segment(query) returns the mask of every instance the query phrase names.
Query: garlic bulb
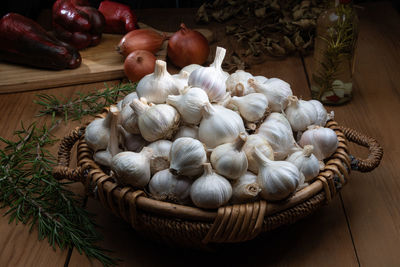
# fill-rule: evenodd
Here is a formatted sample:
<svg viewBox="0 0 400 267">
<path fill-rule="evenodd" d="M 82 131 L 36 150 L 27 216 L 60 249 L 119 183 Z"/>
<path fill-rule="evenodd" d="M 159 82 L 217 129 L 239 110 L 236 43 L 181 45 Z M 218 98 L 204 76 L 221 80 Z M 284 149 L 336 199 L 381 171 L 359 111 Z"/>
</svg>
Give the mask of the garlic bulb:
<svg viewBox="0 0 400 267">
<path fill-rule="evenodd" d="M 282 80 L 277 78 L 272 78 L 262 83 L 261 83 L 254 79 L 250 79 L 248 82 L 250 86 L 254 88 L 256 92 L 264 94 L 267 98 L 269 102 L 270 109 L 274 112 L 282 112 L 286 107 L 288 102 L 287 98 L 293 95 L 292 91 L 289 84 Z"/>
<path fill-rule="evenodd" d="M 150 142 L 161 139 L 170 139 L 175 131 L 178 127 L 180 116 L 176 109 L 170 105 L 164 104 L 149 106 L 136 99 L 135 98 L 130 105 L 138 117 L 138 124 L 140 132 L 145 140 Z"/>
<path fill-rule="evenodd" d="M 267 118 L 260 126 L 257 132 L 259 134 L 266 138 L 266 139 L 271 146 L 274 152 L 274 160 L 282 160 L 286 158 L 290 152 L 295 146 L 295 142 L 292 130 L 288 121 L 285 116 L 280 113 L 271 113 Z"/>
<path fill-rule="evenodd" d="M 203 108 L 203 118 L 201 121 L 199 128 L 199 140 L 205 144 L 209 148 L 214 148 L 221 144 L 232 142 L 238 137 L 240 132 L 245 132 L 244 124 L 242 118 L 237 113 L 222 106 L 218 105 L 211 105 L 210 103 L 206 103 Z"/>
<path fill-rule="evenodd" d="M 193 87 L 188 87 L 184 89 L 186 90 L 181 91 L 181 95 L 171 95 L 167 97 L 167 103 L 173 106 L 178 110 L 181 115 L 183 121 L 189 124 L 199 124 L 202 117 L 202 111 L 204 103 L 209 103 L 208 97 L 205 91 L 199 88 Z"/>
<path fill-rule="evenodd" d="M 264 76 L 254 76 L 254 79 L 258 81 L 260 84 L 261 82 L 261 84 L 266 82 L 267 80 L 268 82 L 268 78 Z"/>
<path fill-rule="evenodd" d="M 314 149 L 313 153 L 319 161 L 327 158 L 333 154 L 336 150 L 338 146 L 338 139 L 335 132 L 331 129 L 318 126 L 310 126 L 303 134 L 300 139 L 299 144 L 303 147 L 307 145 L 313 145 Z"/>
<path fill-rule="evenodd" d="M 245 203 L 250 201 L 256 199 L 261 190 L 261 188 L 257 182 L 257 175 L 256 175 L 251 172 L 246 172 L 236 180 L 233 182 L 232 187 L 233 191 L 232 198 L 232 202 L 235 203 Z"/>
<path fill-rule="evenodd" d="M 191 64 L 189 65 L 188 65 L 182 68 L 180 72 L 180 73 L 185 71 L 186 72 L 190 75 L 193 71 L 203 66 L 199 65 L 200 64 Z"/>
<path fill-rule="evenodd" d="M 139 98 L 136 92 L 131 92 L 133 93 L 130 93 L 123 98 L 122 104 L 122 108 L 123 108 L 128 105 L 134 100 L 132 99 L 139 99 Z"/>
<path fill-rule="evenodd" d="M 168 95 L 175 95 L 179 94 L 178 87 L 174 79 L 168 72 L 166 66 L 166 62 L 161 60 L 156 60 L 155 68 L 154 73 L 149 74 L 143 77 L 139 82 L 136 89 L 137 94 L 139 98 L 144 97 L 150 102 L 157 104 L 165 103 L 166 99 Z"/>
<path fill-rule="evenodd" d="M 198 140 L 188 137 L 183 137 L 175 140 L 172 144 L 170 152 L 170 172 L 176 175 L 193 176 L 197 176 L 201 174 L 203 170 L 203 165 L 201 165 L 207 161 L 206 151 L 202 143 Z"/>
<path fill-rule="evenodd" d="M 139 153 L 126 151 L 119 153 L 112 158 L 111 165 L 111 170 L 115 173 L 116 179 L 120 184 L 124 185 L 128 184 L 135 187 L 143 187 L 147 185 L 150 179 L 150 160 L 152 153 L 152 148 L 145 148 Z"/>
<path fill-rule="evenodd" d="M 184 88 L 188 86 L 189 73 L 181 70 L 178 74 L 171 75 L 174 79 L 179 92 L 184 89 Z"/>
<path fill-rule="evenodd" d="M 221 67 L 226 51 L 224 48 L 218 47 L 217 48 L 215 59 L 213 64 L 208 67 L 202 67 L 195 70 L 190 74 L 188 84 L 193 87 L 198 87 L 204 90 L 207 94 L 210 102 L 218 102 L 224 97 L 226 92 L 226 88 L 225 81 L 227 77 L 224 75 Z"/>
<path fill-rule="evenodd" d="M 320 166 L 320 164 L 317 158 L 312 154 L 314 149 L 312 145 L 305 145 L 304 148 L 293 153 L 285 160 L 292 163 L 300 170 L 298 171 L 302 172 L 305 178 L 305 182 L 307 182 L 311 180 L 319 174 Z"/>
<path fill-rule="evenodd" d="M 307 101 L 300 100 L 295 96 L 289 96 L 288 101 L 288 105 L 285 110 L 285 114 L 291 126 L 293 131 L 302 131 L 306 130 L 308 126 L 314 124 L 317 119 L 317 111 L 313 104 Z"/>
<path fill-rule="evenodd" d="M 247 170 L 248 166 L 248 162 L 246 157 L 246 153 L 242 149 L 242 148 L 247 138 L 246 133 L 242 132 L 234 143 L 228 143 L 217 146 L 212 152 L 210 157 L 210 161 L 213 167 L 217 173 L 229 179 L 237 179 L 244 174 Z"/>
<path fill-rule="evenodd" d="M 115 106 L 111 106 L 109 112 L 111 115 L 110 134 L 110 138 L 108 142 L 106 150 L 97 151 L 93 156 L 93 158 L 95 162 L 108 167 L 111 165 L 111 161 L 112 157 L 122 151 L 119 147 L 119 139 L 118 137 L 119 135 L 117 127 L 118 123 L 119 111 L 117 107 Z"/>
<path fill-rule="evenodd" d="M 190 193 L 190 189 L 192 182 L 192 180 L 186 177 L 179 177 L 173 174 L 167 169 L 158 172 L 154 174 L 149 183 L 149 190 L 152 195 L 158 198 L 176 199 L 177 200 L 183 201 L 189 198 Z"/>
<path fill-rule="evenodd" d="M 220 207 L 228 202 L 232 195 L 232 187 L 228 180 L 213 171 L 210 163 L 204 163 L 204 172 L 202 176 L 195 180 L 191 187 L 190 196 L 193 202 L 197 207 L 209 209 L 214 209 Z"/>
<path fill-rule="evenodd" d="M 148 145 L 148 147 L 152 149 L 154 151 L 153 152 L 150 163 L 150 167 L 151 173 L 152 175 L 162 170 L 168 169 L 170 165 L 170 157 L 169 157 L 172 144 L 172 142 L 168 140 L 158 140 Z"/>
<path fill-rule="evenodd" d="M 199 139 L 198 134 L 198 126 L 181 126 L 176 133 L 173 139 L 174 140 L 175 140 L 182 137 L 190 137 L 195 139 Z"/>
<path fill-rule="evenodd" d="M 274 160 L 274 152 L 271 146 L 265 137 L 259 134 L 253 134 L 248 136 L 246 141 L 243 147 L 243 151 L 245 152 L 248 162 L 248 170 L 256 174 L 258 173 L 258 164 L 256 160 L 254 159 L 253 155 L 255 148 L 258 148 L 259 150 L 263 155 L 271 160 Z"/>
<path fill-rule="evenodd" d="M 330 117 L 327 112 L 323 105 L 320 101 L 316 100 L 309 100 L 308 102 L 312 104 L 316 110 L 316 115 L 317 113 L 316 119 L 314 123 L 315 125 L 324 126 Z"/>
<path fill-rule="evenodd" d="M 257 161 L 259 165 L 259 170 L 258 174 L 257 181 L 261 188 L 260 196 L 264 199 L 270 201 L 276 201 L 281 200 L 286 198 L 295 191 L 298 186 L 300 182 L 300 172 L 297 167 L 293 164 L 289 162 L 285 161 L 272 161 L 267 158 L 256 148 L 254 152 L 254 157 Z"/>
<path fill-rule="evenodd" d="M 121 126 L 129 133 L 134 134 L 138 134 L 140 133 L 137 122 L 137 115 L 134 111 L 129 104 L 124 106 L 123 107 L 120 114 L 121 120 Z"/>
<path fill-rule="evenodd" d="M 247 95 L 240 97 L 233 96 L 230 103 L 237 107 L 239 111 L 241 116 L 247 121 L 252 122 L 256 122 L 263 118 L 268 107 L 268 101 L 264 94 L 258 93 L 252 93 Z"/>
<path fill-rule="evenodd" d="M 120 142 L 125 151 L 128 151 L 137 152 L 141 151 L 143 147 L 147 144 L 146 140 L 144 140 L 140 134 L 133 134 L 129 133 L 120 125 L 118 125 L 118 129 L 120 140 Z"/>
<path fill-rule="evenodd" d="M 107 148 L 108 142 L 110 138 L 110 127 L 112 115 L 110 111 L 105 118 L 102 118 L 96 119 L 89 123 L 85 130 L 85 140 L 89 147 L 95 152 L 99 150 L 103 150 Z"/>
<path fill-rule="evenodd" d="M 227 78 L 226 83 L 226 90 L 233 96 L 243 96 L 251 93 L 255 93 L 255 90 L 248 84 L 248 80 L 250 79 L 254 79 L 254 76 L 248 72 L 246 72 L 242 70 L 238 70 L 234 73 L 233 73 Z"/>
</svg>

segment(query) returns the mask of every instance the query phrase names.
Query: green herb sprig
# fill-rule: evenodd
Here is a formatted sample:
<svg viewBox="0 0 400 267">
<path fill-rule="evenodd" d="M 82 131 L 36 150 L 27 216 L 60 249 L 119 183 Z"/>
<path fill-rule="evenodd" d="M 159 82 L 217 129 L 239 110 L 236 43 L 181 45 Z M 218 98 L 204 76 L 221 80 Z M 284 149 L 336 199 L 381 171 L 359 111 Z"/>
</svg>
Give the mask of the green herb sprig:
<svg viewBox="0 0 400 267">
<path fill-rule="evenodd" d="M 44 108 L 39 112 L 38 116 L 50 115 L 54 116 L 56 115 L 64 117 L 65 121 L 70 119 L 75 120 L 80 120 L 87 115 L 92 115 L 100 113 L 103 108 L 115 103 L 119 97 L 125 96 L 127 94 L 134 91 L 136 87 L 136 84 L 129 83 L 127 84 L 122 84 L 112 87 L 107 87 L 104 89 L 92 92 L 86 94 L 78 92 L 76 97 L 72 99 L 65 99 L 61 100 L 54 95 L 42 94 L 37 94 L 38 100 L 34 100 L 35 103 L 42 106 Z"/>
<path fill-rule="evenodd" d="M 0 150 L 0 208 L 7 208 L 5 215 L 9 215 L 9 222 L 22 223 L 30 226 L 30 232 L 37 225 L 39 240 L 47 239 L 50 244 L 55 250 L 57 246 L 62 249 L 76 248 L 79 253 L 85 253 L 87 257 L 97 259 L 105 266 L 111 266 L 117 264 L 117 259 L 110 257 L 106 250 L 96 245 L 101 239 L 93 220 L 93 216 L 82 207 L 82 200 L 66 188 L 69 182 L 59 182 L 52 176 L 52 169 L 56 164 L 55 159 L 46 148 L 57 141 L 51 133 L 63 120 L 55 118 L 60 115 L 64 120 L 80 120 L 83 116 L 97 114 L 104 108 L 114 103 L 121 97 L 135 90 L 135 84 L 120 85 L 114 87 L 86 94 L 78 93 L 78 97 L 71 100 L 66 99 L 62 101 L 51 95 L 41 94 L 35 102 L 44 107 L 37 116 L 52 115 L 50 126 L 40 125 L 36 122 L 27 127 L 21 124 L 21 129 L 14 132 L 17 140 L 13 141 L 0 137 L 0 147 L 5 147 Z"/>
</svg>

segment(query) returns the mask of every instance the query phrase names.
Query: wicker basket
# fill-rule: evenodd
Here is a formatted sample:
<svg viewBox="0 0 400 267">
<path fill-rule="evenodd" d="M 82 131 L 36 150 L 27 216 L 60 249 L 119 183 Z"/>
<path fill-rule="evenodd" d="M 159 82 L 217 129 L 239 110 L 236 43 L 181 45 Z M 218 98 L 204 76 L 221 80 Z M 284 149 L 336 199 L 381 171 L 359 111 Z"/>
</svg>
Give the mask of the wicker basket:
<svg viewBox="0 0 400 267">
<path fill-rule="evenodd" d="M 259 234 L 286 224 L 290 224 L 310 214 L 326 203 L 330 201 L 346 183 L 349 177 L 350 170 L 369 172 L 378 166 L 383 154 L 383 150 L 376 140 L 361 134 L 351 129 L 339 126 L 335 121 L 328 121 L 326 126 L 334 130 L 338 137 L 339 145 L 336 151 L 326 162 L 325 168 L 310 185 L 297 192 L 287 200 L 274 203 L 268 203 L 263 200 L 245 204 L 238 204 L 221 207 L 217 210 L 204 210 L 196 207 L 180 205 L 156 200 L 147 197 L 145 192 L 131 187 L 121 187 L 93 161 L 93 153 L 84 140 L 85 127 L 80 127 L 76 129 L 63 139 L 60 145 L 58 156 L 58 166 L 54 168 L 54 176 L 58 179 L 66 179 L 83 182 L 88 195 L 98 198 L 103 206 L 109 209 L 116 215 L 127 221 L 138 231 L 162 241 L 191 247 L 206 247 L 210 243 L 240 242 L 253 239 Z M 347 141 L 369 148 L 369 156 L 364 160 L 355 158 L 349 155 Z M 78 167 L 74 169 L 69 167 L 72 146 L 78 141 L 77 151 Z M 105 116 L 104 113 L 98 116 Z"/>
</svg>

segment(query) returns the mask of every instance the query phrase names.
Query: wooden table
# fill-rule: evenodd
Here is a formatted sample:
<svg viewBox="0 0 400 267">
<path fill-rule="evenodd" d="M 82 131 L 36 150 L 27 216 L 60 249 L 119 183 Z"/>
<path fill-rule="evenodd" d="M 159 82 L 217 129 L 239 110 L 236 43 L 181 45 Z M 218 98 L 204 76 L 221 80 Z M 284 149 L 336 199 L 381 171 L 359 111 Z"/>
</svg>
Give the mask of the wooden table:
<svg viewBox="0 0 400 267">
<path fill-rule="evenodd" d="M 356 129 L 379 140 L 385 150 L 383 161 L 377 169 L 370 173 L 352 172 L 350 182 L 333 201 L 310 216 L 290 226 L 283 227 L 248 243 L 227 246 L 215 253 L 175 249 L 156 244 L 139 236 L 129 225 L 102 208 L 97 201 L 89 199 L 87 209 L 97 215 L 97 223 L 102 227 L 98 230 L 106 237 L 100 245 L 113 251 L 112 255 L 122 259 L 121 266 L 180 266 L 195 265 L 204 266 L 222 264 L 226 266 L 264 266 L 268 264 L 282 266 L 400 266 L 400 176 L 400 141 L 397 135 L 400 131 L 400 15 L 387 3 L 372 3 L 359 10 L 360 24 L 359 42 L 355 72 L 356 87 L 353 100 L 345 106 L 332 108 L 335 112 L 337 121 L 342 125 Z M 46 241 L 39 242 L 36 229 L 31 234 L 23 224 L 8 224 L 8 217 L 0 217 L 0 266 L 100 266 L 99 262 L 91 262 L 74 249 L 69 251 L 53 250 Z M 27 123 L 37 120 L 33 116 L 40 108 L 31 101 L 37 93 L 48 93 L 70 97 L 78 91 L 87 92 L 105 87 L 102 82 L 30 92 L 0 95 L 0 136 L 11 139 L 13 131 L 19 129 L 21 121 Z M 307 74 L 310 73 L 311 58 L 290 57 L 284 60 L 272 60 L 259 65 L 254 65 L 249 71 L 255 75 L 280 78 L 290 83 L 295 94 L 306 99 L 310 98 Z M 141 21 L 163 30 L 174 31 L 181 20 L 190 26 L 194 25 L 193 10 L 145 10 L 138 12 Z M 62 137 L 80 123 L 72 122 L 57 129 L 56 136 Z M 351 152 L 361 158 L 366 155 L 366 150 L 351 145 Z M 229 49 L 230 44 L 222 39 L 217 43 Z M 72 190 L 82 193 L 82 186 L 76 184 Z M 105 81 L 109 84 L 114 84 L 120 81 Z M 53 153 L 58 149 L 56 144 L 52 149 Z M 170 68 L 171 73 L 177 70 Z"/>
</svg>

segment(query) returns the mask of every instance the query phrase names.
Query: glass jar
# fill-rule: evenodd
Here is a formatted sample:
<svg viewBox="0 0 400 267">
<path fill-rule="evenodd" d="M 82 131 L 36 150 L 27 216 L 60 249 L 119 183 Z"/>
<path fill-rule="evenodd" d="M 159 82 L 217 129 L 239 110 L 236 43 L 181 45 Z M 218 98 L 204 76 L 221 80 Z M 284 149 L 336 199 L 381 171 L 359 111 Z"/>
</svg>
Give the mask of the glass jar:
<svg viewBox="0 0 400 267">
<path fill-rule="evenodd" d="M 315 40 L 313 63 L 314 63 L 311 84 L 311 92 L 312 98 L 320 101 L 325 104 L 332 105 L 339 105 L 347 102 L 352 98 L 355 48 L 358 32 L 358 19 L 356 14 L 350 1 L 343 0 L 339 1 L 336 0 L 333 7 L 321 13 L 317 21 L 317 36 Z"/>
</svg>

